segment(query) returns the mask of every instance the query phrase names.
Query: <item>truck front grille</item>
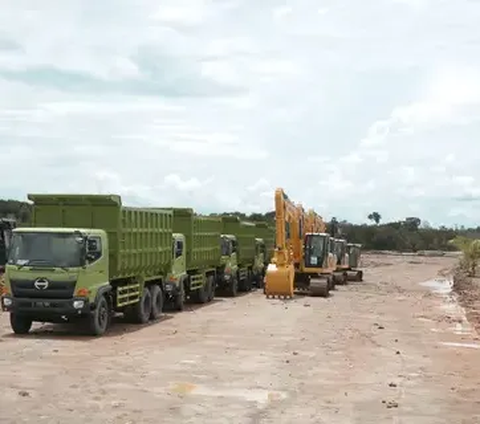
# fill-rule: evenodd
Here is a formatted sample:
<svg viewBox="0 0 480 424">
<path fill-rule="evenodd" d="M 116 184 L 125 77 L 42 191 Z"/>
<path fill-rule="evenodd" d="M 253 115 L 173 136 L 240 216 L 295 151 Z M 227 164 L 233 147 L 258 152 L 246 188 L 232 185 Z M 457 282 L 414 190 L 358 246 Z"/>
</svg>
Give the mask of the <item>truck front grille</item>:
<svg viewBox="0 0 480 424">
<path fill-rule="evenodd" d="M 48 286 L 44 289 L 39 289 L 35 287 L 35 283 L 36 279 L 29 280 L 23 279 L 11 279 L 10 282 L 13 296 L 19 298 L 26 298 L 65 299 L 69 299 L 73 297 L 76 283 L 76 281 L 56 281 L 48 280 Z"/>
</svg>

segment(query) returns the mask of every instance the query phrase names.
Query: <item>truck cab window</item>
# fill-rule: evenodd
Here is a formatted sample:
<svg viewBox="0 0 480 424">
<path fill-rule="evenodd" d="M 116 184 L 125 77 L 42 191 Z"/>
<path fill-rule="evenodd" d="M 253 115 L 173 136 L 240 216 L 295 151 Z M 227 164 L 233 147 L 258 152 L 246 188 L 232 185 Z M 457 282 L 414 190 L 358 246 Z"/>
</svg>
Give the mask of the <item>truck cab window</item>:
<svg viewBox="0 0 480 424">
<path fill-rule="evenodd" d="M 174 254 L 175 259 L 179 258 L 183 253 L 184 244 L 182 240 L 176 240 L 175 245 L 175 256 Z"/>
<path fill-rule="evenodd" d="M 232 249 L 232 253 L 236 253 L 237 251 L 237 241 L 235 240 L 231 240 Z"/>
</svg>

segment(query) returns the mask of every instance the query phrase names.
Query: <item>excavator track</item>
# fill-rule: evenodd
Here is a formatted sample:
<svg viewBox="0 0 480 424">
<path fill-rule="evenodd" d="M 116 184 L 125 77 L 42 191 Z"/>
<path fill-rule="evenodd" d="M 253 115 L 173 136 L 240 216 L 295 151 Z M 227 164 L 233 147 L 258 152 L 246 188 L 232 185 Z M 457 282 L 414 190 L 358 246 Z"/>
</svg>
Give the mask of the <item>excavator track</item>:
<svg viewBox="0 0 480 424">
<path fill-rule="evenodd" d="M 309 289 L 310 293 L 310 296 L 328 297 L 331 284 L 328 280 L 329 279 L 312 278 L 310 281 Z"/>
<path fill-rule="evenodd" d="M 348 271 L 348 281 L 353 281 L 362 282 L 363 280 L 363 271 L 361 270 L 354 269 Z"/>
</svg>

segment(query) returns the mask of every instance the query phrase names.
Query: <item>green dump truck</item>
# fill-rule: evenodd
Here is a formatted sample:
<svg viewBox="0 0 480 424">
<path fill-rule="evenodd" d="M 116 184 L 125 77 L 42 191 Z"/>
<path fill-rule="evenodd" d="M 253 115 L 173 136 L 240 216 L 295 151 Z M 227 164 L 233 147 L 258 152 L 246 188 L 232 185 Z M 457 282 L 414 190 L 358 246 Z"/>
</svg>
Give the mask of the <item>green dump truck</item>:
<svg viewBox="0 0 480 424">
<path fill-rule="evenodd" d="M 111 195 L 28 195 L 29 200 L 34 201 L 32 227 L 14 229 L 5 274 L 5 292 L 2 298 L 2 308 L 10 313 L 11 326 L 15 333 L 28 333 L 33 321 L 50 322 L 67 322 L 83 320 L 92 335 L 102 335 L 108 328 L 113 312 L 122 312 L 129 318 L 139 323 L 158 318 L 162 314 L 164 282 L 172 267 L 173 215 L 171 211 L 150 210 L 123 207 L 119 196 Z"/>
<path fill-rule="evenodd" d="M 230 296 L 236 296 L 238 291 L 250 291 L 257 276 L 258 270 L 255 269 L 256 251 L 256 228 L 254 223 L 242 221 L 237 216 L 222 216 L 222 223 L 221 247 L 223 272 L 219 276 L 217 280 L 217 285 L 219 292 L 225 293 Z"/>
<path fill-rule="evenodd" d="M 256 250 L 254 268 L 255 283 L 257 287 L 262 287 L 266 270 L 273 256 L 275 238 L 275 230 L 265 222 L 255 222 L 256 244 Z"/>
<path fill-rule="evenodd" d="M 221 256 L 221 239 L 222 223 L 221 219 L 196 215 L 191 208 L 171 208 L 165 210 L 172 214 L 173 220 L 173 263 L 165 283 L 165 293 L 167 298 L 173 302 L 175 309 L 182 310 L 186 297 L 198 303 L 205 303 L 213 299 L 215 292 L 217 278 L 223 271 Z"/>
</svg>

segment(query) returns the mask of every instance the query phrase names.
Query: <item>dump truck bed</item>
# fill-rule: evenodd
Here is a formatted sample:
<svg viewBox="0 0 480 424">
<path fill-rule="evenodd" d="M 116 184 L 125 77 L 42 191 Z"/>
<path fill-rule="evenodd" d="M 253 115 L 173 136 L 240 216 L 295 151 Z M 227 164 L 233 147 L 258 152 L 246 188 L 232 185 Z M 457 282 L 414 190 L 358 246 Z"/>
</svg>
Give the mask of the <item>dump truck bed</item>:
<svg viewBox="0 0 480 424">
<path fill-rule="evenodd" d="M 234 235 L 237 239 L 238 243 L 238 248 L 237 259 L 239 264 L 243 265 L 253 263 L 255 256 L 255 246 L 256 228 L 254 223 L 242 221 L 237 217 L 233 216 L 224 216 L 222 219 L 223 226 L 222 233 Z"/>
<path fill-rule="evenodd" d="M 205 268 L 220 266 L 221 256 L 220 240 L 222 227 L 222 222 L 220 218 L 208 217 L 195 215 L 193 209 L 187 208 L 171 208 L 173 215 L 173 229 L 174 233 L 180 233 L 185 236 L 187 245 L 186 254 L 187 270 Z"/>
<path fill-rule="evenodd" d="M 172 258 L 172 251 L 173 215 L 171 211 L 136 208 L 122 206 L 121 197 L 116 195 L 105 195 L 29 194 L 28 199 L 34 202 L 32 218 L 32 227 L 63 228 L 82 228 L 101 229 L 107 232 L 109 244 L 109 266 L 111 279 L 124 278 L 135 276 L 151 277 L 166 274 L 171 266 Z"/>
</svg>

